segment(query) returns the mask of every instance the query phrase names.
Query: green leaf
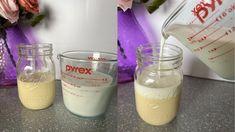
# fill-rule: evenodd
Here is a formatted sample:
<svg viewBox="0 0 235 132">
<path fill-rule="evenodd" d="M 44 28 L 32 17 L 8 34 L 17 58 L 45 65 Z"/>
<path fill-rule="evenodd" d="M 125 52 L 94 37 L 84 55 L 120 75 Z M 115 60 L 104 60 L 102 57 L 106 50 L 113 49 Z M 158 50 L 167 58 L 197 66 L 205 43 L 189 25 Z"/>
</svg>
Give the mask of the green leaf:
<svg viewBox="0 0 235 132">
<path fill-rule="evenodd" d="M 150 5 L 149 2 L 147 2 L 147 6 L 146 7 L 149 13 L 152 13 L 158 9 L 166 0 L 154 0 L 150 2 Z"/>
<path fill-rule="evenodd" d="M 40 15 L 34 17 L 31 22 L 31 26 L 33 27 L 37 25 L 37 24 L 41 22 L 41 19 L 42 21 L 45 17 L 45 15 L 44 14 L 40 14 Z"/>
</svg>

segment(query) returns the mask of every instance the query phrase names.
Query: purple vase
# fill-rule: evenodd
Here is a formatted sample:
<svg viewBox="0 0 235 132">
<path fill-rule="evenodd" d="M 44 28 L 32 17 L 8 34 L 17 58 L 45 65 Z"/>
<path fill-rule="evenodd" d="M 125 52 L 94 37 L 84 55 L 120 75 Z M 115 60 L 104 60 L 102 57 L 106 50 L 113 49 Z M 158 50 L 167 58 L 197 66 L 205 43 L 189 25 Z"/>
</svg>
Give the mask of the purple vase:
<svg viewBox="0 0 235 132">
<path fill-rule="evenodd" d="M 0 86 L 15 85 L 16 83 L 16 61 L 18 60 L 17 49 L 17 45 L 20 45 L 18 44 L 23 43 L 27 44 L 28 43 L 32 43 L 32 40 L 34 39 L 29 39 L 27 38 L 31 35 L 28 35 L 30 31 L 31 32 L 28 28 L 22 28 L 18 26 L 14 26 L 3 31 L 1 31 L 0 40 Z"/>
<path fill-rule="evenodd" d="M 133 10 L 127 10 L 126 12 L 120 11 L 118 11 L 118 79 L 119 83 L 131 81 L 133 80 L 133 77 L 136 65 L 136 48 L 141 44 L 145 44 L 149 42 L 141 26 L 136 19 L 134 13 L 131 11 Z"/>
</svg>

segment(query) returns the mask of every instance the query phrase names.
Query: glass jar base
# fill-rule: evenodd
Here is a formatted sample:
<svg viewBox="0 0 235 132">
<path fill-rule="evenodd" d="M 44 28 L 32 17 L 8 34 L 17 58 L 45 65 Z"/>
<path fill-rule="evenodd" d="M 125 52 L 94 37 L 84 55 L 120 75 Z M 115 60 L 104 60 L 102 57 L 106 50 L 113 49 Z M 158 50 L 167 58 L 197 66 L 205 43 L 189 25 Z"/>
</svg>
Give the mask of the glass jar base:
<svg viewBox="0 0 235 132">
<path fill-rule="evenodd" d="M 33 107 L 27 106 L 22 103 L 22 105 L 26 108 L 30 110 L 34 110 L 34 111 L 46 109 L 52 106 L 54 104 L 47 105 L 43 107 Z"/>
<path fill-rule="evenodd" d="M 79 117 L 83 118 L 96 119 L 104 117 L 104 116 L 106 112 L 106 111 L 103 112 L 98 114 L 93 115 L 95 114 L 91 115 L 83 115 L 77 112 L 72 111 L 71 109 L 67 107 L 65 103 L 64 103 L 67 110 L 71 113 Z"/>
</svg>

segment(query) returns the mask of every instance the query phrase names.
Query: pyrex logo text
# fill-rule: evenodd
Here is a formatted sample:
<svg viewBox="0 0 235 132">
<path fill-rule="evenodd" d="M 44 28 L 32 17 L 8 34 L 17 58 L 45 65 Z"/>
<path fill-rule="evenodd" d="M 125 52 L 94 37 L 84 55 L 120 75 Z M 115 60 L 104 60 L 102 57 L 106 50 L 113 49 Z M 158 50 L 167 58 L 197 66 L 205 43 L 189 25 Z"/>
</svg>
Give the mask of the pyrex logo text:
<svg viewBox="0 0 235 132">
<path fill-rule="evenodd" d="M 77 67 L 69 65 L 66 65 L 66 71 L 70 71 L 82 74 L 90 74 L 88 75 L 92 74 L 92 71 L 91 70 L 93 69 L 89 68 Z"/>
<path fill-rule="evenodd" d="M 198 18 L 201 23 L 204 23 L 206 18 L 211 12 L 215 11 L 216 4 L 217 2 L 219 6 L 220 5 L 222 4 L 224 0 L 203 0 L 198 4 L 197 4 L 195 8 L 192 11 L 194 15 Z M 207 1 L 211 1 L 210 3 Z"/>
</svg>

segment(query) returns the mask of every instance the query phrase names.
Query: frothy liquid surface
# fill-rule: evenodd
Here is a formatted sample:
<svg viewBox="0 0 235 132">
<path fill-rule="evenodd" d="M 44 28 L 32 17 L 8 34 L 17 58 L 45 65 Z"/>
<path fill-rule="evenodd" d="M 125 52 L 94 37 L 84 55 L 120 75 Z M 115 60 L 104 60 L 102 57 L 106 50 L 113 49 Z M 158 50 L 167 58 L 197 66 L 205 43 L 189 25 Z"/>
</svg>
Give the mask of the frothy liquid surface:
<svg viewBox="0 0 235 132">
<path fill-rule="evenodd" d="M 176 75 L 167 76 L 163 76 L 159 77 L 158 75 L 155 79 L 157 81 L 155 82 L 154 83 L 153 80 L 143 76 L 134 82 L 135 86 L 135 95 L 136 105 L 137 111 L 140 117 L 146 122 L 153 125 L 162 125 L 167 123 L 171 121 L 176 115 L 178 110 L 180 99 L 180 93 L 182 85 L 182 83 L 181 79 L 179 75 L 175 74 Z M 152 82 L 153 83 L 149 84 L 148 83 L 148 82 Z"/>
<path fill-rule="evenodd" d="M 111 85 L 113 78 L 109 75 L 97 72 L 93 74 L 95 75 L 94 76 L 90 75 L 88 76 L 84 75 L 74 76 L 76 78 L 71 78 L 71 76 L 67 75 L 63 75 L 65 76 L 62 80 L 63 97 L 65 105 L 71 112 L 80 116 L 89 117 L 93 117 L 98 116 L 104 113 L 106 110 L 110 101 L 110 99 L 114 89 L 115 89 L 116 85 Z M 80 78 L 82 80 L 77 80 Z"/>
<path fill-rule="evenodd" d="M 47 74 L 43 73 L 37 73 L 27 78 L 25 77 L 27 76 L 20 76 L 17 78 L 18 92 L 21 103 L 27 108 L 31 109 L 35 109 L 35 110 L 39 109 L 43 109 L 48 107 L 53 103 L 55 96 L 55 80 L 52 75 Z"/>
</svg>

